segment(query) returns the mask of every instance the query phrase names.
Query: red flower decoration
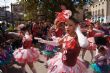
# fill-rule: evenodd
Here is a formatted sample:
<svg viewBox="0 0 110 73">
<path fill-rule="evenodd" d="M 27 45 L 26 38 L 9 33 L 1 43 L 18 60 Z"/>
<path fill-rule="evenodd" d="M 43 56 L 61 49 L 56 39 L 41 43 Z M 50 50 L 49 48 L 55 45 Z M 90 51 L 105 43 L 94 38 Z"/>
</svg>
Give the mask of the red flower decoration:
<svg viewBox="0 0 110 73">
<path fill-rule="evenodd" d="M 72 12 L 69 10 L 64 10 L 61 12 L 56 12 L 57 14 L 56 20 L 61 22 L 65 22 L 72 16 Z"/>
</svg>

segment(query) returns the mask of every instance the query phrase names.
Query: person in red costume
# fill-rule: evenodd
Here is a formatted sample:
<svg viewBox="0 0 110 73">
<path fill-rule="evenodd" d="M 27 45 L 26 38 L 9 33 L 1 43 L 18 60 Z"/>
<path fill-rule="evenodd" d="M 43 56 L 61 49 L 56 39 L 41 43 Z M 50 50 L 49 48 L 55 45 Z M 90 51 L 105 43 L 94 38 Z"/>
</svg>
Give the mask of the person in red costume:
<svg viewBox="0 0 110 73">
<path fill-rule="evenodd" d="M 65 23 L 72 15 L 72 14 L 71 10 L 68 10 L 66 6 L 63 4 L 61 4 L 60 7 L 62 11 L 60 12 L 56 12 L 56 16 L 57 15 L 55 20 L 54 23 L 55 25 L 56 23 L 56 29 L 55 34 L 56 32 L 56 37 L 62 37 L 63 33 L 64 35 L 64 31 L 61 27 L 63 23 L 64 25 L 64 21 Z"/>
<path fill-rule="evenodd" d="M 84 59 L 85 54 L 87 50 L 89 50 L 91 54 L 92 59 L 91 60 L 92 62 L 93 56 L 93 50 L 97 49 L 96 48 L 96 46 L 94 38 L 96 32 L 93 30 L 93 25 L 89 25 L 91 26 L 88 26 L 87 35 L 89 43 L 89 45 L 87 49 L 83 49 L 82 54 L 82 59 Z"/>
<path fill-rule="evenodd" d="M 92 29 L 97 33 L 95 33 L 95 37 L 103 37 L 105 35 L 102 27 L 100 23 L 98 22 L 95 23 L 95 28 Z"/>
<path fill-rule="evenodd" d="M 40 53 L 39 52 L 37 49 L 32 46 L 32 35 L 28 32 L 26 32 L 22 39 L 22 47 L 19 48 L 15 50 L 13 54 L 15 59 L 15 61 L 17 61 L 21 66 L 23 70 L 23 73 L 25 73 L 25 65 L 28 64 L 33 73 L 37 73 L 33 65 L 33 63 L 37 61 L 39 58 Z"/>
<path fill-rule="evenodd" d="M 62 37 L 64 38 L 60 38 L 58 41 L 54 42 L 56 41 L 50 41 L 44 40 L 40 38 L 35 38 L 38 39 L 39 42 L 49 44 L 56 46 L 62 45 L 62 51 L 57 53 L 56 54 L 52 59 L 48 60 L 48 72 L 46 73 L 87 73 L 86 71 L 86 67 L 78 57 L 81 49 L 81 47 L 82 47 L 85 45 L 81 46 L 81 45 L 79 41 L 78 42 L 79 36 L 78 38 L 79 34 L 80 32 L 81 34 L 81 29 L 80 31 L 79 26 L 76 25 L 76 22 L 70 19 L 65 23 L 65 30 L 66 34 Z M 80 38 L 82 39 L 81 36 Z M 84 41 L 83 43 L 85 43 Z"/>
</svg>

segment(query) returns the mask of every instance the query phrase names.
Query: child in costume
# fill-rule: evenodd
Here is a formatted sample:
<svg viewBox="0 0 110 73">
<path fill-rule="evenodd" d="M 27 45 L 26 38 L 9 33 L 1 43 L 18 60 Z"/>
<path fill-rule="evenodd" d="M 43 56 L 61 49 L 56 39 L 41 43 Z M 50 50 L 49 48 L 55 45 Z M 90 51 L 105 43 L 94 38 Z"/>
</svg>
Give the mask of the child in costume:
<svg viewBox="0 0 110 73">
<path fill-rule="evenodd" d="M 13 51 L 12 48 L 8 45 L 6 45 L 6 42 L 5 44 L 1 44 L 0 47 L 0 69 L 2 69 L 3 73 L 8 73 L 7 70 L 8 67 L 9 69 L 10 65 L 11 67 L 14 62 L 13 53 L 12 55 Z"/>
<path fill-rule="evenodd" d="M 91 60 L 92 62 L 93 56 L 93 50 L 97 49 L 96 48 L 94 37 L 96 32 L 93 30 L 93 25 L 90 25 L 88 26 L 87 35 L 89 43 L 89 47 L 88 45 L 87 49 L 83 49 L 82 55 L 82 59 L 84 59 L 84 56 L 87 50 L 89 50 L 91 54 L 92 59 Z"/>
<path fill-rule="evenodd" d="M 45 66 L 48 67 L 47 62 L 47 61 L 53 57 L 58 50 L 56 46 L 45 44 L 45 47 L 43 48 L 45 48 L 42 52 L 42 54 L 46 57 L 46 61 Z M 48 38 L 46 40 L 52 41 L 53 40 L 53 36 L 55 40 L 56 36 L 55 38 L 55 33 L 53 29 L 49 29 L 48 34 L 46 38 Z"/>
<path fill-rule="evenodd" d="M 54 56 L 55 54 L 55 52 L 53 50 L 55 47 L 51 45 L 45 45 L 45 50 L 43 51 L 42 52 L 45 57 L 46 55 L 47 60 Z"/>
<path fill-rule="evenodd" d="M 55 46 L 46 44 L 45 46 L 45 50 L 41 52 L 44 54 L 42 55 L 45 55 L 47 59 L 48 60 L 54 56 L 57 51 L 55 48 L 57 48 Z M 55 36 L 52 34 L 54 34 L 52 30 L 49 30 L 48 33 L 47 40 L 52 41 L 52 39 L 53 41 L 52 36 Z"/>
<path fill-rule="evenodd" d="M 83 34 L 82 34 L 79 26 L 76 26 L 76 22 L 69 19 L 66 23 L 65 28 L 66 32 L 65 36 L 57 41 L 47 41 L 39 38 L 39 40 L 38 41 L 42 43 L 50 44 L 56 46 L 62 45 L 62 51 L 57 53 L 53 58 L 48 61 L 48 67 L 49 65 L 48 70 L 48 72 L 46 73 L 87 73 L 86 71 L 86 67 L 83 62 L 79 59 L 78 58 L 80 51 L 81 50 L 80 47 L 86 47 L 88 46 L 87 42 L 87 38 L 85 38 Z M 82 39 L 84 40 L 81 40 Z"/>
<path fill-rule="evenodd" d="M 110 64 L 109 66 L 108 61 L 107 50 L 102 46 L 101 45 L 98 49 L 98 53 L 95 57 L 95 63 L 91 65 L 92 70 L 93 68 L 94 73 L 110 73 Z"/>
<path fill-rule="evenodd" d="M 21 64 L 23 71 L 23 73 L 25 73 L 25 65 L 28 64 L 33 73 L 36 73 L 36 71 L 33 65 L 33 63 L 37 61 L 39 58 L 39 52 L 36 48 L 32 46 L 32 36 L 33 35 L 29 34 L 29 32 L 26 32 L 25 35 L 22 40 L 22 47 L 16 50 L 15 50 L 13 54 L 16 61 L 20 64 Z"/>
<path fill-rule="evenodd" d="M 67 8 L 64 4 L 61 4 L 60 7 L 62 11 L 60 12 L 56 12 L 57 15 L 55 19 L 54 23 L 56 26 L 56 32 L 55 30 L 56 34 L 56 37 L 62 37 L 63 33 L 64 35 L 64 30 L 65 29 L 61 28 L 62 24 L 64 24 L 72 15 L 72 11 L 68 9 Z"/>
</svg>

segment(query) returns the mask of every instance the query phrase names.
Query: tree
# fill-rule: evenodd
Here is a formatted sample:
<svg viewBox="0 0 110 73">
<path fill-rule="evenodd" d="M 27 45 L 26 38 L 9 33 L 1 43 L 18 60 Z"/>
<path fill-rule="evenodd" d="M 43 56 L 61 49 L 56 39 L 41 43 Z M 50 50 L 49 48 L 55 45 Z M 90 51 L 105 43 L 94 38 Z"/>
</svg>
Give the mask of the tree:
<svg viewBox="0 0 110 73">
<path fill-rule="evenodd" d="M 26 16 L 28 19 L 36 19 L 38 17 L 39 7 L 39 2 L 42 2 L 43 6 L 41 9 L 43 11 L 44 15 L 48 17 L 49 18 L 54 18 L 55 16 L 55 12 L 60 11 L 60 4 L 64 3 L 67 7 L 69 9 L 72 11 L 73 15 L 76 13 L 77 13 L 79 12 L 75 9 L 78 8 L 82 9 L 85 4 L 90 4 L 93 2 L 90 0 L 20 0 L 19 3 L 23 5 L 25 10 Z"/>
<path fill-rule="evenodd" d="M 37 12 L 36 14 L 37 10 L 37 6 L 38 0 L 18 0 L 19 4 L 22 5 L 23 9 L 24 7 L 24 11 L 25 17 L 23 17 L 27 20 L 34 19 L 36 19 Z"/>
</svg>

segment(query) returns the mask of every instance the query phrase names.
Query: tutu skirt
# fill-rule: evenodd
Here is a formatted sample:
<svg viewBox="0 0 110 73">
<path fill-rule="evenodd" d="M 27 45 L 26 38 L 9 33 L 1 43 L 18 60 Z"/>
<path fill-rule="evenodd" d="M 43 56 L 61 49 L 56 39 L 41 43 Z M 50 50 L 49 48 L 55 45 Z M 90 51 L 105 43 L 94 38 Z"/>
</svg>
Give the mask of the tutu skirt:
<svg viewBox="0 0 110 73">
<path fill-rule="evenodd" d="M 39 57 L 40 52 L 35 48 L 31 47 L 30 49 L 26 49 L 20 48 L 14 51 L 13 56 L 14 54 L 15 61 L 17 61 L 19 63 L 31 63 L 37 61 Z"/>
<path fill-rule="evenodd" d="M 42 51 L 43 55 L 50 57 L 52 57 L 56 54 L 54 53 L 56 52 L 46 50 Z"/>
<path fill-rule="evenodd" d="M 62 58 L 62 53 L 57 53 L 57 55 L 56 55 L 51 59 L 48 61 L 48 67 L 49 65 L 48 70 L 48 72 L 46 73 L 86 73 L 86 66 L 78 59 L 75 65 L 76 66 L 71 67 L 67 66 L 64 64 L 63 65 Z"/>
<path fill-rule="evenodd" d="M 49 45 L 48 47 L 46 46 L 45 50 L 42 51 L 43 55 L 50 57 L 53 57 L 58 50 L 58 48 L 54 46 Z"/>
</svg>

